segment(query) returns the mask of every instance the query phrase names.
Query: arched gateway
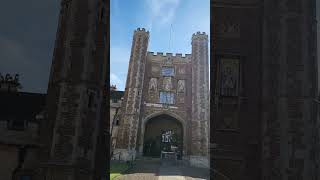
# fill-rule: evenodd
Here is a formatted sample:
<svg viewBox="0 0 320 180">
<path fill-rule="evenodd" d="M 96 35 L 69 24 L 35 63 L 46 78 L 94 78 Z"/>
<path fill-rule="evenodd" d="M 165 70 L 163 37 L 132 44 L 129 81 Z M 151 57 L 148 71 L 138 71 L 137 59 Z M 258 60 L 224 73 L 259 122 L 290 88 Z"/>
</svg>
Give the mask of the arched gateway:
<svg viewBox="0 0 320 180">
<path fill-rule="evenodd" d="M 185 152 L 184 144 L 186 144 L 185 129 L 184 121 L 179 117 L 177 115 L 165 113 L 156 113 L 144 119 L 141 129 L 143 129 L 141 134 L 140 145 L 139 153 L 144 156 L 155 157 L 160 157 L 161 151 L 166 152 L 176 152 L 180 160 Z"/>
</svg>

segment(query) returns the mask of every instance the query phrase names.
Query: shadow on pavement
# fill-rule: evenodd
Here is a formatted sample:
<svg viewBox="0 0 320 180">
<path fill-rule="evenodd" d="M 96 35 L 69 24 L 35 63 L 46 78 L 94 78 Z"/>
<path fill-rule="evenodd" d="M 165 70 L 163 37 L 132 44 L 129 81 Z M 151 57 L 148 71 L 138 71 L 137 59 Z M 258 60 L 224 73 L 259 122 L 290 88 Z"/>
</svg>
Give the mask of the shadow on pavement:
<svg viewBox="0 0 320 180">
<path fill-rule="evenodd" d="M 151 159 L 149 160 L 138 160 L 134 162 L 134 164 L 133 168 L 126 172 L 123 176 L 118 178 L 120 180 L 141 180 L 148 179 L 152 180 L 153 179 L 158 180 L 159 176 L 183 176 L 185 180 L 200 179 L 209 179 L 210 173 L 209 174 L 209 169 L 192 167 L 185 165 L 182 164 L 184 163 L 173 163 L 163 162 L 159 159 Z"/>
</svg>

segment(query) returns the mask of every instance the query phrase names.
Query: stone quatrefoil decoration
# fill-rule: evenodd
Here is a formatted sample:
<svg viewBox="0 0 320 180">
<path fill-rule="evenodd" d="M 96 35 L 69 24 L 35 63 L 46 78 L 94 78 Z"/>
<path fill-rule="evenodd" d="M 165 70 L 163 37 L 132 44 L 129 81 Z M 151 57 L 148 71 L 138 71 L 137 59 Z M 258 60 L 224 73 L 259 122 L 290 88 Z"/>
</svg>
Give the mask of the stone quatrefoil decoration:
<svg viewBox="0 0 320 180">
<path fill-rule="evenodd" d="M 236 36 L 240 35 L 240 26 L 239 24 L 232 21 L 225 21 L 221 23 L 218 24 L 220 25 L 217 25 L 217 33 L 223 35 L 227 35 L 227 36 L 229 35 Z"/>
</svg>

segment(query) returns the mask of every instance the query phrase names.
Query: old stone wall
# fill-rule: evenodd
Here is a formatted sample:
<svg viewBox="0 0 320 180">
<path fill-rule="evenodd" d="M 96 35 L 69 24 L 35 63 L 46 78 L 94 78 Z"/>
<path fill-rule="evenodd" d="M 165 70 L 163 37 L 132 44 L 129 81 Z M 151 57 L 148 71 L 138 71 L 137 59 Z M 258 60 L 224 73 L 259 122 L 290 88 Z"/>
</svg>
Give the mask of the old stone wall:
<svg viewBox="0 0 320 180">
<path fill-rule="evenodd" d="M 262 15 L 261 7 L 258 1 L 222 1 L 212 1 L 212 18 L 214 23 L 212 24 L 213 36 L 211 39 L 213 50 L 211 65 L 214 78 L 211 80 L 214 104 L 211 104 L 212 113 L 211 132 L 211 164 L 216 170 L 231 179 L 259 179 L 261 175 L 260 168 L 261 162 L 260 158 L 261 154 L 261 121 L 260 98 L 261 89 L 259 88 L 261 83 L 261 37 Z"/>
<path fill-rule="evenodd" d="M 214 93 L 212 132 L 212 164 L 215 169 L 231 179 L 317 179 L 318 165 L 318 135 L 315 103 L 311 101 L 317 95 L 316 50 L 315 1 L 259 1 L 215 0 L 212 4 L 213 9 L 212 14 L 213 20 L 212 28 L 214 33 L 213 42 L 214 56 L 213 67 L 214 77 L 213 81 Z M 239 81 L 237 88 L 230 88 L 228 75 L 224 74 L 229 63 L 238 70 L 231 77 L 236 77 Z"/>
<path fill-rule="evenodd" d="M 1 179 L 6 180 L 18 179 L 23 175 L 33 177 L 35 177 L 35 169 L 38 167 L 39 163 L 37 156 L 39 149 L 40 148 L 36 147 L 25 146 L 25 153 L 23 158 L 23 162 L 19 162 L 21 157 L 18 156 L 21 156 L 20 150 L 24 147 L 22 145 L 12 144 L 5 144 L 1 143 L 0 146 L 0 157 L 3 161 L 5 164 L 1 166 L 0 170 L 1 178 Z"/>
<path fill-rule="evenodd" d="M 102 140 L 104 136 L 104 130 L 100 127 L 106 127 L 102 108 L 106 108 L 105 94 L 104 90 L 106 74 L 106 50 L 104 30 L 106 25 L 105 10 L 105 5 L 102 0 L 96 1 L 81 0 L 79 1 L 68 1 L 62 0 L 61 5 L 60 17 L 48 89 L 47 106 L 48 118 L 43 122 L 40 133 L 42 148 L 40 155 L 42 165 L 39 170 L 39 179 L 55 177 L 59 179 L 77 179 L 78 171 L 85 172 L 85 176 L 89 179 L 104 176 L 104 172 L 97 172 L 98 165 L 102 168 L 106 162 L 106 155 L 99 154 L 100 159 L 96 159 L 96 152 L 102 153 L 98 149 L 106 147 L 106 141 Z M 62 165 L 67 168 L 63 169 L 57 167 Z"/>
<path fill-rule="evenodd" d="M 265 13 L 263 31 L 264 29 L 263 40 L 263 64 L 262 107 L 263 114 L 262 118 L 263 126 L 263 152 L 262 156 L 263 162 L 263 177 L 269 179 L 290 179 L 294 178 L 303 179 L 317 179 L 319 155 L 318 148 L 318 129 L 316 128 L 317 122 L 316 105 L 313 100 L 317 95 L 317 85 L 316 24 L 315 1 L 270 1 L 264 3 L 264 11 Z"/>
</svg>

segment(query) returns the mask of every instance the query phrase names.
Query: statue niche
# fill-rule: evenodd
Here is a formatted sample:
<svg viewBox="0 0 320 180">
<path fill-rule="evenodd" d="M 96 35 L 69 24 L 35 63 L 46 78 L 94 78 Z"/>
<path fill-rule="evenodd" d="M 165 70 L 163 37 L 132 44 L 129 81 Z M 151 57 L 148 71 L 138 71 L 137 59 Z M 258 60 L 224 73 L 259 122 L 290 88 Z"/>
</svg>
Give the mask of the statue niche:
<svg viewBox="0 0 320 180">
<path fill-rule="evenodd" d="M 178 80 L 177 91 L 179 93 L 184 93 L 185 91 L 185 80 Z"/>
<path fill-rule="evenodd" d="M 226 96 L 238 96 L 239 72 L 239 61 L 235 59 L 223 59 L 221 62 L 221 95 Z"/>
<path fill-rule="evenodd" d="M 157 78 L 151 78 L 149 82 L 149 91 L 157 91 Z"/>
</svg>

